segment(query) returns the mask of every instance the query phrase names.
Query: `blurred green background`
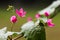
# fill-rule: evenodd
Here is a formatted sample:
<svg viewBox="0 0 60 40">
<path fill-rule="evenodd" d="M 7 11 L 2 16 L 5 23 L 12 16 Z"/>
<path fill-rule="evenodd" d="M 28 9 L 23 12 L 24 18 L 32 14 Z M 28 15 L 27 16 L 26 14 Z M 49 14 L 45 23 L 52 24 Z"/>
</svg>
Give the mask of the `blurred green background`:
<svg viewBox="0 0 60 40">
<path fill-rule="evenodd" d="M 47 7 L 51 2 L 47 4 L 46 2 L 43 2 L 43 3 L 42 2 L 40 3 L 40 2 L 37 2 L 38 3 L 34 2 L 30 4 L 29 2 L 25 4 L 23 3 L 22 5 L 20 2 L 16 3 L 15 4 L 11 3 L 12 6 L 14 6 L 15 9 L 17 8 L 18 9 L 22 7 L 25 11 L 27 11 L 27 14 L 26 15 L 27 17 L 24 18 L 21 18 L 19 17 L 17 18 L 18 20 L 17 23 L 14 25 L 13 31 L 20 31 L 20 28 L 22 25 L 27 22 L 27 18 L 28 16 L 31 16 L 35 22 L 36 21 L 34 20 L 35 19 L 35 14 L 38 13 L 38 11 L 42 10 L 43 8 Z M 53 18 L 53 23 L 55 23 L 55 27 L 52 28 L 48 27 L 46 28 L 46 38 L 47 40 L 60 40 L 60 7 L 56 9 L 58 11 L 56 13 L 59 13 Z M 0 5 L 0 28 L 6 27 L 5 26 L 8 27 L 9 32 L 11 30 L 12 23 L 10 22 L 10 18 L 12 15 L 16 15 L 16 13 L 15 12 L 8 11 L 6 10 L 8 8 L 8 5 L 11 5 L 6 3 L 5 5 L 4 4 L 3 5 L 0 3 L 1 5 Z M 17 40 L 24 40 L 24 38 L 22 38 Z M 19 4 L 21 4 L 19 5 Z M 6 5 L 7 4 L 7 5 Z"/>
</svg>

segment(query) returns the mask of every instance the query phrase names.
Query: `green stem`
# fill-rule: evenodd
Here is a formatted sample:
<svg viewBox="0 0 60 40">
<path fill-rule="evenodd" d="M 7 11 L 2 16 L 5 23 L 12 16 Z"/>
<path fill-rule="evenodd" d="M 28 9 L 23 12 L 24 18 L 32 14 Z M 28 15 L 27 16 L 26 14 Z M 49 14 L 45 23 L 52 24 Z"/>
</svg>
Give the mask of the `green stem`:
<svg viewBox="0 0 60 40">
<path fill-rule="evenodd" d="M 14 22 L 11 27 L 11 31 L 13 31 L 13 28 Z"/>
<path fill-rule="evenodd" d="M 13 31 L 13 28 L 14 22 L 11 27 L 11 31 Z M 11 39 L 9 40 L 12 40 L 12 36 L 11 34 Z"/>
</svg>

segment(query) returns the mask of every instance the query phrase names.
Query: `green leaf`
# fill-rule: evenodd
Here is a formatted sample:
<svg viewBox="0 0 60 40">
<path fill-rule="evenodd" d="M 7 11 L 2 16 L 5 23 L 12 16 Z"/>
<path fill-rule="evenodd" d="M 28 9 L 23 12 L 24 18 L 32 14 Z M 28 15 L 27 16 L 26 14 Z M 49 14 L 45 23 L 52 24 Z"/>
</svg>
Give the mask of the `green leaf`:
<svg viewBox="0 0 60 40">
<path fill-rule="evenodd" d="M 18 35 L 16 34 L 15 32 L 13 35 L 14 37 Z"/>
</svg>

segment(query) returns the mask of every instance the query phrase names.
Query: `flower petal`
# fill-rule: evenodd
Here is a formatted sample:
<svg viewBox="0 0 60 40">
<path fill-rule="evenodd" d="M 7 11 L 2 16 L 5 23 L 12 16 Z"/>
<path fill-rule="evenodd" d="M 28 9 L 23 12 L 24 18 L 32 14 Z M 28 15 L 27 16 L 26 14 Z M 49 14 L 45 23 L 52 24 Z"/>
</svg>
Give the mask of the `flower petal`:
<svg viewBox="0 0 60 40">
<path fill-rule="evenodd" d="M 52 22 L 52 19 L 48 19 L 47 22 Z"/>
<path fill-rule="evenodd" d="M 40 14 L 36 14 L 35 16 L 37 19 L 40 18 Z"/>
<path fill-rule="evenodd" d="M 48 23 L 49 28 L 50 27 L 54 27 L 56 25 L 52 23 Z"/>
<path fill-rule="evenodd" d="M 50 15 L 49 12 L 45 12 L 45 16 L 48 17 Z"/>
<path fill-rule="evenodd" d="M 52 19 L 48 19 L 47 22 L 48 26 L 51 27 L 56 26 L 54 25 L 56 24 L 52 23 Z"/>
<path fill-rule="evenodd" d="M 16 8 L 16 14 L 21 17 L 25 17 L 26 13 L 27 12 L 22 9 L 24 8 L 22 8 L 18 11 Z"/>
<path fill-rule="evenodd" d="M 28 16 L 27 21 L 32 21 L 32 19 L 33 18 L 29 17 Z"/>
<path fill-rule="evenodd" d="M 20 14 L 18 10 L 19 9 L 16 9 L 16 13 L 19 17 L 20 15 Z"/>
<path fill-rule="evenodd" d="M 20 8 L 19 12 L 22 13 L 24 12 L 23 8 Z"/>
</svg>

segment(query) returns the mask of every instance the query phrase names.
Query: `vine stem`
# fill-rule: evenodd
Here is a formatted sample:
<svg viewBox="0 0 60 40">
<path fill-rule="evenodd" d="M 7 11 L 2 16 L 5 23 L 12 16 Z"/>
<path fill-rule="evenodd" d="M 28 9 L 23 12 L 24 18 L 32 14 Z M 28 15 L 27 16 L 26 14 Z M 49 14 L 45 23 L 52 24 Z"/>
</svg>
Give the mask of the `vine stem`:
<svg viewBox="0 0 60 40">
<path fill-rule="evenodd" d="M 13 25 L 16 23 L 13 23 L 11 27 L 11 31 L 13 31 Z M 11 40 L 12 40 L 12 34 L 10 38 L 10 36 L 7 37 Z M 7 38 L 7 40 L 8 40 L 8 39 Z"/>
<path fill-rule="evenodd" d="M 13 27 L 15 23 L 13 23 L 11 27 L 11 31 L 13 31 Z M 12 34 L 10 39 L 11 40 L 12 40 Z"/>
<path fill-rule="evenodd" d="M 16 23 L 13 23 L 11 27 L 11 31 L 13 31 L 13 25 Z"/>
<path fill-rule="evenodd" d="M 16 37 L 11 40 L 16 40 L 24 36 L 22 35 L 20 35 Z"/>
</svg>

